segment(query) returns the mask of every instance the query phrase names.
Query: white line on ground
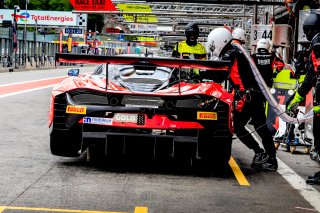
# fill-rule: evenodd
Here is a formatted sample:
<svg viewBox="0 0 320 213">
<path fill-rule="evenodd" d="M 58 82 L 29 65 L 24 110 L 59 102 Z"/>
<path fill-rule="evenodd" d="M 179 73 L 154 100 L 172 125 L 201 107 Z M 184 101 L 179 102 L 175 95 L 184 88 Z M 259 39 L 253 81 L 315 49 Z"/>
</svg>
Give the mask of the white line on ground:
<svg viewBox="0 0 320 213">
<path fill-rule="evenodd" d="M 277 157 L 278 163 L 278 168 L 277 172 L 295 189 L 299 191 L 302 197 L 314 207 L 316 211 L 320 212 L 320 193 L 313 187 L 307 184 L 306 184 L 305 180 L 294 171 L 282 161 L 278 158 Z M 252 133 L 252 137 L 253 136 L 255 140 L 260 141 L 256 135 Z M 244 127 L 250 132 L 253 132 L 248 127 Z M 300 208 L 302 207 L 297 207 Z"/>
<path fill-rule="evenodd" d="M 319 213 L 320 211 L 320 193 L 313 187 L 307 184 L 305 180 L 295 172 L 283 162 L 278 158 L 278 168 L 277 172 L 282 175 L 282 177 L 286 179 L 289 184 L 295 189 L 299 191 L 306 201 L 308 201 Z"/>
<path fill-rule="evenodd" d="M 17 92 L 10 93 L 2 95 L 0 95 L 0 98 L 2 98 L 6 97 L 20 94 L 24 93 L 38 90 L 52 87 L 57 84 L 54 84 L 50 85 L 41 87 L 33 88 L 34 89 L 25 90 Z"/>
<path fill-rule="evenodd" d="M 66 76 L 61 76 L 48 78 L 33 80 L 20 82 L 5 84 L 0 85 L 0 87 L 8 86 L 13 85 L 22 84 L 36 82 L 40 82 L 46 80 L 56 79 L 64 77 L 69 77 L 65 75 Z"/>
</svg>

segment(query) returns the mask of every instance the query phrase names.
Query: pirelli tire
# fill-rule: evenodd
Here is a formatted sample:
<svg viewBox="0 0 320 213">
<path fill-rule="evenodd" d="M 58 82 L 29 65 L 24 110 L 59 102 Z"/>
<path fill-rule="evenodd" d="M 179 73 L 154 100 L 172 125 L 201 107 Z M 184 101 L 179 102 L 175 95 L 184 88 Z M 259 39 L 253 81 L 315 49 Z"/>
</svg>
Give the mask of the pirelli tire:
<svg viewBox="0 0 320 213">
<path fill-rule="evenodd" d="M 65 130 L 61 130 L 53 129 L 50 134 L 50 149 L 52 154 L 54 155 L 66 157 L 79 157 L 80 155 L 79 151 L 81 147 L 81 132 L 77 129 Z"/>
</svg>

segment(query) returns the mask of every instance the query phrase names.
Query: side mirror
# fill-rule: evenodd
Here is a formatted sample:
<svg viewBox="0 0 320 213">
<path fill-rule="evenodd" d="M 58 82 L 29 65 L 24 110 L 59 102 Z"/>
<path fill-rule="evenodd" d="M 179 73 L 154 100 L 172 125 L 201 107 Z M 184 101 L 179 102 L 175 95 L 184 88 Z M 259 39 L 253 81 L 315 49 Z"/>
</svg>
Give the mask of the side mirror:
<svg viewBox="0 0 320 213">
<path fill-rule="evenodd" d="M 68 76 L 78 76 L 80 71 L 79 69 L 70 69 L 68 72 Z"/>
</svg>

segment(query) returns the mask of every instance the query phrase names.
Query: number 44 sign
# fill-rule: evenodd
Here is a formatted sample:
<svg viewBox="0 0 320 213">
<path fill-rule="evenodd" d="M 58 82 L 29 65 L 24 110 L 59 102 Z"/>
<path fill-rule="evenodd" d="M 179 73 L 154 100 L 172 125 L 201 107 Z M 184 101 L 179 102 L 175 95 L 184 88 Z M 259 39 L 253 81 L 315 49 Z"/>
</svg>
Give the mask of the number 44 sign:
<svg viewBox="0 0 320 213">
<path fill-rule="evenodd" d="M 251 45 L 257 45 L 258 41 L 261 39 L 267 39 L 271 41 L 272 39 L 272 25 L 253 25 L 251 29 Z"/>
</svg>

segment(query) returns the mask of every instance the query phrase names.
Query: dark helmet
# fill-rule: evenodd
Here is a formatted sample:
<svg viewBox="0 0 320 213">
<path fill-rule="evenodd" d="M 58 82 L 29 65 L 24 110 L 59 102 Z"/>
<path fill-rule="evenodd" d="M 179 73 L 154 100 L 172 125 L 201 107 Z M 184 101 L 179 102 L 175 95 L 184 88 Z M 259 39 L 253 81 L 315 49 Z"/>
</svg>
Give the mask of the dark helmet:
<svg viewBox="0 0 320 213">
<path fill-rule="evenodd" d="M 199 36 L 199 28 L 197 24 L 195 23 L 190 23 L 186 26 L 185 30 L 185 34 L 187 38 L 187 39 L 191 37 L 192 35 L 196 38 L 193 39 L 197 39 Z"/>
<path fill-rule="evenodd" d="M 307 18 L 304 23 L 303 25 L 303 29 L 306 36 L 309 41 L 311 41 L 316 34 L 320 32 L 320 15 L 316 13 L 311 13 Z"/>
</svg>

